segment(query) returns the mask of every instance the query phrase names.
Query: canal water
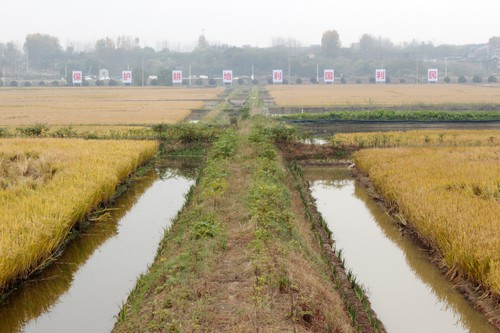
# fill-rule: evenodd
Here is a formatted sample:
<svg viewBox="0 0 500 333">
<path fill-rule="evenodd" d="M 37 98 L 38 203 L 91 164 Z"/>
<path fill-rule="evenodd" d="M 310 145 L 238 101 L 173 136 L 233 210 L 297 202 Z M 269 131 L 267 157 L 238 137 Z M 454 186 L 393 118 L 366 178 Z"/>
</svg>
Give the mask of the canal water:
<svg viewBox="0 0 500 333">
<path fill-rule="evenodd" d="M 402 234 L 398 227 L 391 219 L 369 196 L 366 190 L 353 179 L 346 168 L 327 168 L 309 167 L 304 169 L 305 178 L 310 182 L 312 194 L 320 211 L 333 234 L 337 249 L 342 249 L 342 255 L 345 259 L 347 268 L 353 272 L 357 279 L 365 288 L 374 310 L 388 332 L 421 333 L 452 333 L 459 332 L 498 333 L 497 329 L 488 323 L 486 319 L 480 314 L 455 290 L 430 261 L 428 255 L 410 239 Z"/>
<path fill-rule="evenodd" d="M 60 258 L 41 273 L 26 283 L 12 294 L 0 308 L 0 333 L 29 332 L 109 332 L 113 327 L 120 309 L 140 274 L 145 273 L 148 266 L 152 263 L 161 239 L 185 201 L 185 195 L 194 181 L 195 170 L 162 168 L 147 174 L 133 184 L 114 204 L 104 217 L 92 223 L 69 244 Z"/>
<path fill-rule="evenodd" d="M 331 136 L 337 133 L 368 132 L 397 131 L 422 130 L 458 130 L 462 129 L 473 130 L 496 130 L 500 129 L 500 121 L 468 121 L 445 122 L 429 121 L 413 122 L 409 121 L 405 122 L 401 121 L 325 121 L 312 121 L 310 122 L 290 122 L 298 127 L 300 131 L 312 133 L 316 136 Z"/>
</svg>

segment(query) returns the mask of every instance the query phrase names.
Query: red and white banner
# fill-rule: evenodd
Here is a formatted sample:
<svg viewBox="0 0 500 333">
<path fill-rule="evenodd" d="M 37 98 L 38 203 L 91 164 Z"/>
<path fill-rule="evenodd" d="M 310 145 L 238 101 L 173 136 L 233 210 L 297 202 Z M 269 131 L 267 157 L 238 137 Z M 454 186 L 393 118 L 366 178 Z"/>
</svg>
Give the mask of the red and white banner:
<svg viewBox="0 0 500 333">
<path fill-rule="evenodd" d="M 332 69 L 325 69 L 324 72 L 324 82 L 327 83 L 334 83 L 334 70 Z"/>
<path fill-rule="evenodd" d="M 223 83 L 232 83 L 233 81 L 233 74 L 232 70 L 223 70 Z"/>
<path fill-rule="evenodd" d="M 132 84 L 132 71 L 122 71 L 122 80 L 123 84 Z"/>
<path fill-rule="evenodd" d="M 182 75 L 182 71 L 178 70 L 174 70 L 173 72 L 172 70 L 172 80 L 173 84 L 182 84 L 183 79 Z"/>
<path fill-rule="evenodd" d="M 438 69 L 428 69 L 428 82 L 438 82 Z"/>
<path fill-rule="evenodd" d="M 379 83 L 385 83 L 386 81 L 386 70 L 384 69 L 376 69 L 375 77 L 375 81 Z"/>
<path fill-rule="evenodd" d="M 273 70 L 273 83 L 283 83 L 283 71 L 281 70 Z"/>
<path fill-rule="evenodd" d="M 83 80 L 83 78 L 82 71 L 73 71 L 72 74 L 72 83 L 75 84 L 82 84 Z"/>
</svg>

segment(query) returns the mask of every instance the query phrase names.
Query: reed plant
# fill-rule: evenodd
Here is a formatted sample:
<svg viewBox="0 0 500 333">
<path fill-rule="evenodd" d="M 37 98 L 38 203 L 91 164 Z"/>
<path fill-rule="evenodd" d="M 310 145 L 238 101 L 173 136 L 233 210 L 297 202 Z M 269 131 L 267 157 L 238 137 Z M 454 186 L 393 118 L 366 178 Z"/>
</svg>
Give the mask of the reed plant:
<svg viewBox="0 0 500 333">
<path fill-rule="evenodd" d="M 18 278 L 23 279 L 50 261 L 67 238 L 73 227 L 85 218 L 88 213 L 113 196 L 116 186 L 138 167 L 154 156 L 157 150 L 157 143 L 153 141 L 89 141 L 74 139 L 0 139 L 0 205 L 2 214 L 0 216 L 0 293 Z"/>
</svg>

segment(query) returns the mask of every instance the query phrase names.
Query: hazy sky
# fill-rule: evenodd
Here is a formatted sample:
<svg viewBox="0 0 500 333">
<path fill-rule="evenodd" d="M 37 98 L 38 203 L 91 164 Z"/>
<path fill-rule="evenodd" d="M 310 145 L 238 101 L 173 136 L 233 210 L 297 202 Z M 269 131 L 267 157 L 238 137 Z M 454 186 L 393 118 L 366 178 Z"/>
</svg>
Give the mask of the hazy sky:
<svg viewBox="0 0 500 333">
<path fill-rule="evenodd" d="M 295 38 L 303 45 L 320 44 L 321 36 L 325 30 L 334 29 L 338 31 L 343 46 L 349 46 L 365 33 L 390 39 L 393 43 L 409 42 L 414 39 L 435 44 L 458 44 L 483 43 L 493 36 L 500 36 L 500 0 L 377 0 L 218 0 L 214 1 L 192 0 L 85 0 L 81 1 L 67 0 L 1 0 L 0 21 L 0 42 L 16 41 L 23 43 L 28 33 L 43 33 L 58 37 L 63 46 L 77 41 L 91 45 L 98 39 L 105 37 L 131 36 L 140 38 L 143 45 L 158 47 L 158 43 L 167 41 L 170 48 L 188 47 L 195 44 L 199 35 L 203 32 L 210 43 L 219 43 L 240 46 L 244 44 L 261 47 L 270 46 L 274 37 Z"/>
</svg>

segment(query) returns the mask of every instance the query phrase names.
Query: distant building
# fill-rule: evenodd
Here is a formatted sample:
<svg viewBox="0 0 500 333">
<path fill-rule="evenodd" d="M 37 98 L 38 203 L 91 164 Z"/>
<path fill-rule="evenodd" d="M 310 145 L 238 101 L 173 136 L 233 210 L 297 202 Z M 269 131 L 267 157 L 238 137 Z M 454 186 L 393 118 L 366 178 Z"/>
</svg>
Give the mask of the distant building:
<svg viewBox="0 0 500 333">
<path fill-rule="evenodd" d="M 104 69 L 100 69 L 99 72 L 99 80 L 110 80 L 109 71 L 110 70 Z"/>
<path fill-rule="evenodd" d="M 481 44 L 479 45 L 475 45 L 470 48 L 468 55 L 468 60 L 471 62 L 491 62 L 495 63 L 494 67 L 500 68 L 500 48 L 494 46 L 489 44 Z"/>
</svg>

